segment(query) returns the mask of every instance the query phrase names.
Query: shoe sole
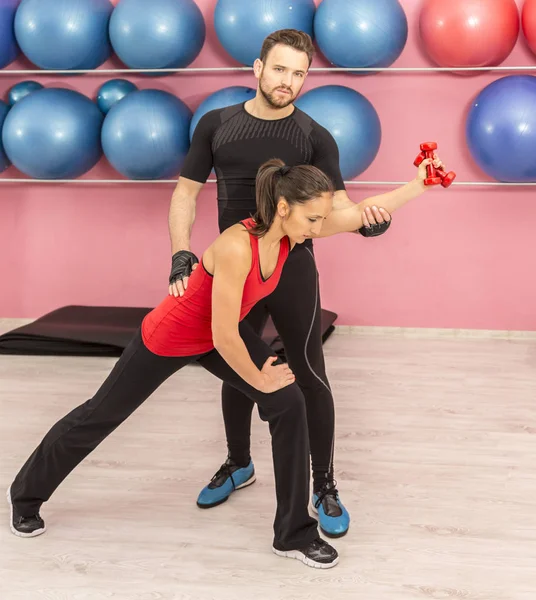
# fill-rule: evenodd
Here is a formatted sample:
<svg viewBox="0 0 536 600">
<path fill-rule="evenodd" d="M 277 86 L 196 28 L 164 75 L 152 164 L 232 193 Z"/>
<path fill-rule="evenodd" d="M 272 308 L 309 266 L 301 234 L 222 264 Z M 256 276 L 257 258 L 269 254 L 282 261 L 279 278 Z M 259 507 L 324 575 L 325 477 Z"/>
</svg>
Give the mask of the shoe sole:
<svg viewBox="0 0 536 600">
<path fill-rule="evenodd" d="M 335 558 L 332 562 L 328 563 L 322 563 L 316 562 L 306 557 L 300 550 L 282 551 L 278 550 L 272 547 L 273 552 L 278 556 L 288 558 L 299 560 L 307 566 L 318 569 L 328 569 L 336 566 L 339 561 L 339 557 Z"/>
<path fill-rule="evenodd" d="M 199 508 L 206 509 L 212 508 L 220 505 L 227 501 L 232 494 L 236 491 L 240 490 L 251 485 L 256 481 L 256 476 L 254 472 L 251 477 L 241 485 L 236 487 L 230 494 L 221 500 L 211 504 L 201 504 L 197 501 L 197 505 Z"/>
<path fill-rule="evenodd" d="M 319 522 L 319 527 L 322 533 L 327 537 L 334 539 L 340 538 L 344 536 L 348 533 L 349 529 L 349 527 L 344 531 L 340 533 L 332 533 L 328 532 L 321 527 L 320 523 Z M 311 507 L 314 513 L 318 514 L 318 509 L 313 505 L 315 504 L 311 504 Z"/>
<path fill-rule="evenodd" d="M 10 507 L 10 528 L 12 533 L 18 537 L 27 538 L 35 537 L 43 534 L 46 530 L 46 525 L 42 528 L 34 531 L 30 533 L 22 533 L 16 530 L 13 524 L 13 506 L 11 498 L 11 491 L 10 493 L 11 488 L 9 487 L 6 493 L 6 498 Z"/>
</svg>

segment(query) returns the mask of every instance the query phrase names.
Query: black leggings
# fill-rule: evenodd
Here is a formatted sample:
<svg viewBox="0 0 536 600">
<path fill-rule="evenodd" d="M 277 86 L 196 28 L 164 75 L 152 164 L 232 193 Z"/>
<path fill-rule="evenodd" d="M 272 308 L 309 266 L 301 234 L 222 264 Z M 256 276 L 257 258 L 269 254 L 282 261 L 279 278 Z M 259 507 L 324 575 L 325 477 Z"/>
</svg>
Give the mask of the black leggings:
<svg viewBox="0 0 536 600">
<path fill-rule="evenodd" d="M 315 488 L 319 487 L 323 481 L 333 476 L 334 420 L 334 403 L 326 373 L 322 347 L 321 314 L 317 271 L 313 252 L 308 246 L 296 246 L 287 259 L 278 287 L 270 296 L 256 305 L 246 319 L 260 336 L 269 314 L 283 342 L 288 362 L 305 397 L 312 465 Z M 238 464 L 249 462 L 251 417 L 254 404 L 249 396 L 225 381 L 222 390 L 222 404 L 229 454 Z"/>
<path fill-rule="evenodd" d="M 38 513 L 42 503 L 48 501 L 54 491 L 73 469 L 122 423 L 170 376 L 189 363 L 196 361 L 215 376 L 234 386 L 258 405 L 261 418 L 268 422 L 271 434 L 277 501 L 277 508 L 274 525 L 274 541 L 281 550 L 299 549 L 318 537 L 317 522 L 308 515 L 309 490 L 308 445 L 305 401 L 300 388 L 295 384 L 270 394 L 261 393 L 247 384 L 236 374 L 216 351 L 197 357 L 163 357 L 153 354 L 146 348 L 138 331 L 105 381 L 92 399 L 77 407 L 53 426 L 19 472 L 11 487 L 11 497 L 19 515 L 30 516 Z M 273 352 L 246 323 L 241 323 L 240 333 L 255 363 L 259 369 Z"/>
</svg>

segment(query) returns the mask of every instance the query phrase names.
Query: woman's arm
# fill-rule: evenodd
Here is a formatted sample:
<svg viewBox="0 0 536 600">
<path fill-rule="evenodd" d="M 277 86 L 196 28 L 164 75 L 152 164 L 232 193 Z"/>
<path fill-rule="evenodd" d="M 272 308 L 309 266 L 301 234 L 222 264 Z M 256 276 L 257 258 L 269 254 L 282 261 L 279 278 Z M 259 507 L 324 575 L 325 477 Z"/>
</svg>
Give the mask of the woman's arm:
<svg viewBox="0 0 536 600">
<path fill-rule="evenodd" d="M 433 159 L 427 159 L 420 164 L 417 177 L 408 183 L 392 191 L 365 199 L 359 203 L 354 203 L 348 199 L 345 192 L 336 192 L 334 196 L 334 205 L 333 209 L 324 222 L 320 233 L 317 237 L 326 237 L 340 233 L 358 231 L 365 223 L 363 217 L 364 210 L 368 207 L 374 207 L 383 208 L 391 214 L 411 200 L 416 198 L 429 189 L 424 183 L 426 176 L 426 167 Z M 441 163 L 438 158 L 433 164 L 440 167 Z M 340 194 L 344 194 L 347 198 L 336 198 Z"/>
<path fill-rule="evenodd" d="M 266 393 L 272 392 L 294 382 L 294 377 L 287 365 L 269 366 L 277 357 L 268 360 L 261 372 L 253 362 L 247 349 L 239 333 L 239 322 L 244 285 L 251 267 L 252 257 L 248 236 L 225 235 L 216 242 L 213 248 L 214 264 L 214 274 L 212 298 L 212 332 L 214 346 L 221 356 L 244 381 L 256 389 Z"/>
</svg>

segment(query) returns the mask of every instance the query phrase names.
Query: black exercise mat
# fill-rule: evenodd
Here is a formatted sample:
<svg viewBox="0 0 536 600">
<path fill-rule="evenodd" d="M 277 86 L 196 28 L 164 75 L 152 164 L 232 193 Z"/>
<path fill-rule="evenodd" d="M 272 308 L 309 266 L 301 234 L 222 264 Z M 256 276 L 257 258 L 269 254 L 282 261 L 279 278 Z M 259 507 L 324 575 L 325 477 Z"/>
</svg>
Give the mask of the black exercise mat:
<svg viewBox="0 0 536 600">
<path fill-rule="evenodd" d="M 146 314 L 152 310 L 151 308 L 67 306 L 46 314 L 30 324 L 17 328 L 0 336 L 0 354 L 43 355 L 82 356 L 120 356 Z M 285 359 L 284 348 L 270 318 L 263 334 L 263 338 L 274 350 L 278 355 Z M 323 341 L 325 342 L 334 329 L 333 323 L 337 317 L 335 313 L 322 310 Z"/>
<path fill-rule="evenodd" d="M 104 356 L 119 356 L 130 340 L 146 314 L 150 312 L 151 308 L 66 306 L 46 314 L 35 321 L 6 333 L 0 336 L 0 353 L 6 354 Z"/>
</svg>

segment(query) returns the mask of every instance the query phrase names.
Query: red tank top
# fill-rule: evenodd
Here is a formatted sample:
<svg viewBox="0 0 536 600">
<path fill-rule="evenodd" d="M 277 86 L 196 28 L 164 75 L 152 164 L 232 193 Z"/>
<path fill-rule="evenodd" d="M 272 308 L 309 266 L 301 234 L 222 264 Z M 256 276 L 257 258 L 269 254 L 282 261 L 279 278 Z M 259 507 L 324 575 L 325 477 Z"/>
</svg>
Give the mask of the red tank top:
<svg viewBox="0 0 536 600">
<path fill-rule="evenodd" d="M 188 282 L 188 288 L 182 297 L 167 296 L 161 303 L 144 318 L 142 325 L 142 336 L 145 346 L 155 354 L 163 356 L 192 356 L 206 353 L 213 349 L 211 322 L 212 314 L 212 290 L 213 276 L 206 271 L 202 263 L 193 272 Z M 288 236 L 281 239 L 278 261 L 273 273 L 266 281 L 262 278 L 259 259 L 258 238 L 250 233 L 250 241 L 252 252 L 252 264 L 244 285 L 240 315 L 242 321 L 256 303 L 273 292 L 278 284 L 283 266 L 289 254 L 290 246 Z M 250 231 L 254 224 L 252 218 L 240 222 Z"/>
</svg>

